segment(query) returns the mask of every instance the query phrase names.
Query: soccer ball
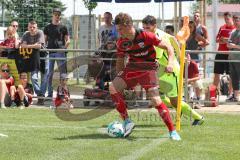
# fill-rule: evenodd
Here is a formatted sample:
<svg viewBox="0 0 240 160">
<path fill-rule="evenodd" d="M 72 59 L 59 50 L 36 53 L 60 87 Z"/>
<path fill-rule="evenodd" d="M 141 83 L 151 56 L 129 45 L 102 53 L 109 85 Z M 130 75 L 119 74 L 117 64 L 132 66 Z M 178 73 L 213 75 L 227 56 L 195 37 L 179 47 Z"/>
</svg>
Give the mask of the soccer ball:
<svg viewBox="0 0 240 160">
<path fill-rule="evenodd" d="M 110 123 L 107 128 L 107 132 L 110 137 L 117 137 L 117 138 L 125 136 L 124 135 L 124 129 L 122 123 L 121 123 L 117 121 Z"/>
</svg>

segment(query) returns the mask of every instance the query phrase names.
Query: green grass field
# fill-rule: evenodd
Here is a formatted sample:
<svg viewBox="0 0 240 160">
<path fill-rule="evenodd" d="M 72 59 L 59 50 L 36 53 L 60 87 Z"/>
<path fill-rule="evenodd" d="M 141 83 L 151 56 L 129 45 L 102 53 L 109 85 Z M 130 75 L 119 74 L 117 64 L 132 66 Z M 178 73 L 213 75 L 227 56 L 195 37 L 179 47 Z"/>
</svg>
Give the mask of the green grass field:
<svg viewBox="0 0 240 160">
<path fill-rule="evenodd" d="M 24 110 L 14 109 L 0 110 L 0 134 L 9 135 L 5 137 L 0 136 L 0 160 L 94 160 L 107 160 L 124 159 L 129 160 L 135 159 L 148 160 L 152 159 L 167 160 L 226 160 L 238 160 L 240 157 L 240 116 L 229 114 L 204 114 L 206 121 L 202 126 L 192 127 L 189 120 L 183 117 L 182 126 L 180 133 L 183 141 L 177 142 L 168 139 L 168 133 L 166 128 L 158 117 L 157 113 L 154 109 L 144 110 L 131 110 L 130 115 L 137 125 L 133 133 L 127 139 L 115 138 L 110 138 L 106 133 L 106 125 L 111 122 L 120 118 L 114 109 L 108 113 L 95 119 L 84 121 L 68 121 L 60 120 L 54 111 L 48 109 L 38 108 L 30 108 Z M 78 109 L 74 109 L 70 118 L 77 117 L 76 115 L 89 110 Z"/>
</svg>

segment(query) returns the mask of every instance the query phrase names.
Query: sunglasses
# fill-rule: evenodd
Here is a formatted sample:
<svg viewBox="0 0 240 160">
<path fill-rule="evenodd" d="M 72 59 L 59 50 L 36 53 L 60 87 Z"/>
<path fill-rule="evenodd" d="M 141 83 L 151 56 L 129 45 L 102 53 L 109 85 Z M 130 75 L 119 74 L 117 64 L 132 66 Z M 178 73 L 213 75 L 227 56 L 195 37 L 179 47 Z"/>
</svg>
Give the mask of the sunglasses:
<svg viewBox="0 0 240 160">
<path fill-rule="evenodd" d="M 2 72 L 4 72 L 8 73 L 9 71 L 10 70 L 6 70 L 2 69 Z"/>
<path fill-rule="evenodd" d="M 18 25 L 12 25 L 12 27 L 16 27 L 17 29 Z"/>
</svg>

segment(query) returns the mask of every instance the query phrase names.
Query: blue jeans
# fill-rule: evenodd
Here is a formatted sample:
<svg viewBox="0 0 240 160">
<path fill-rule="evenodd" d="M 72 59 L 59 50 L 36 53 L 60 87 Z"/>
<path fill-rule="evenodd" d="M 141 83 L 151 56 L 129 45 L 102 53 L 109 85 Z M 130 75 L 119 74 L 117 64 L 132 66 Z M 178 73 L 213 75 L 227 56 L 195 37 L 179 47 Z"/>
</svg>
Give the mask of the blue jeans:
<svg viewBox="0 0 240 160">
<path fill-rule="evenodd" d="M 38 72 L 40 71 L 36 70 L 34 71 L 32 71 L 31 74 L 31 79 L 34 91 L 35 92 L 37 96 L 42 96 L 43 95 L 41 90 L 40 87 L 39 83 L 38 82 L 39 77 L 38 76 Z"/>
<path fill-rule="evenodd" d="M 49 56 L 48 54 L 45 58 L 48 58 L 46 59 L 45 60 L 45 73 L 41 73 L 41 88 L 40 86 L 42 94 L 45 96 L 45 95 L 47 88 L 48 80 L 49 66 L 49 58 L 48 60 Z"/>
<path fill-rule="evenodd" d="M 55 61 L 57 62 L 58 68 L 61 76 L 62 73 L 67 73 L 67 62 L 66 60 L 49 60 L 49 69 L 47 78 L 48 80 L 48 97 L 52 97 L 53 93 L 52 81 L 54 72 L 54 67 Z M 62 52 L 60 53 L 51 53 L 49 54 L 49 58 L 66 58 L 66 54 Z"/>
</svg>

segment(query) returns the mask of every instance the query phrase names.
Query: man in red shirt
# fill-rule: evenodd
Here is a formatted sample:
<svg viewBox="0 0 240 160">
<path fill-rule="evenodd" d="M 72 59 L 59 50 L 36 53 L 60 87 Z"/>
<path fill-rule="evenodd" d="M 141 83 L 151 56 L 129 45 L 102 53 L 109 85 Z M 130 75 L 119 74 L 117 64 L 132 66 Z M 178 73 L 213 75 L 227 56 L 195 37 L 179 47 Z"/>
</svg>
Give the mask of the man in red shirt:
<svg viewBox="0 0 240 160">
<path fill-rule="evenodd" d="M 170 116 L 169 111 L 165 104 L 162 101 L 159 95 L 158 86 L 157 70 L 158 66 L 156 60 L 156 52 L 154 46 L 161 48 L 166 49 L 169 58 L 168 60 L 168 64 L 164 70 L 169 73 L 173 72 L 173 58 L 174 52 L 172 47 L 160 39 L 153 33 L 144 31 L 133 27 L 133 22 L 131 16 L 125 13 L 119 13 L 115 18 L 115 22 L 117 30 L 120 36 L 117 42 L 117 51 L 116 70 L 118 74 L 109 87 L 109 90 L 113 101 L 115 102 L 117 111 L 120 113 L 121 117 L 124 121 L 123 123 L 124 131 L 124 138 L 130 135 L 135 126 L 133 122 L 129 118 L 127 110 L 127 106 L 123 97 L 122 93 L 123 89 L 135 87 L 138 83 L 147 91 L 150 99 L 153 105 L 155 106 L 164 122 L 167 126 L 169 131 L 170 138 L 174 140 L 182 140 L 176 131 Z M 130 59 L 124 68 L 124 58 L 126 55 Z"/>
<path fill-rule="evenodd" d="M 218 51 L 229 51 L 227 44 L 229 37 L 231 33 L 235 28 L 232 17 L 231 13 L 227 12 L 225 12 L 224 15 L 225 24 L 221 26 L 218 33 L 216 38 L 216 42 L 219 43 Z M 213 84 L 217 87 L 218 87 L 220 79 L 220 74 L 223 74 L 224 72 L 227 74 L 229 74 L 229 62 L 215 62 L 214 65 L 214 79 Z M 216 54 L 215 59 L 216 60 L 228 60 L 229 53 L 225 53 L 223 54 Z M 232 92 L 232 87 L 230 87 L 231 85 L 229 87 L 229 93 Z M 230 99 L 232 98 L 230 97 L 229 97 Z"/>
</svg>

